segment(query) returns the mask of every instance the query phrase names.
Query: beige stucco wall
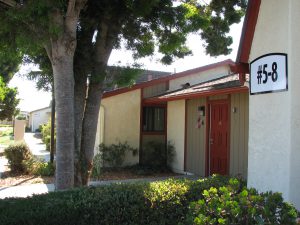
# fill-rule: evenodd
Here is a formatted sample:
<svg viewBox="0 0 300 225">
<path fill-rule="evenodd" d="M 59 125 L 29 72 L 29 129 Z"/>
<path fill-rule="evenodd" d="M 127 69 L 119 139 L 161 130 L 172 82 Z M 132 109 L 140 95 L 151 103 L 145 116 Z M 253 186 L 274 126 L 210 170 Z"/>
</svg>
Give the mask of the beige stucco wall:
<svg viewBox="0 0 300 225">
<path fill-rule="evenodd" d="M 282 192 L 285 199 L 293 203 L 300 209 L 300 176 L 298 171 L 300 170 L 300 153 L 299 149 L 300 143 L 299 135 L 300 129 L 300 105 L 299 101 L 300 93 L 300 81 L 298 72 L 299 70 L 298 66 L 300 59 L 300 48 L 299 41 L 300 35 L 298 27 L 298 23 L 300 20 L 300 0 L 290 0 L 286 1 L 278 0 L 263 0 L 261 5 L 251 50 L 249 62 L 264 54 L 280 52 L 288 54 L 288 76 L 289 90 L 284 92 L 255 95 L 249 97 L 249 145 L 248 168 L 248 186 L 257 188 L 260 191 L 266 191 L 270 190 Z"/>
<path fill-rule="evenodd" d="M 102 99 L 102 105 L 105 113 L 104 118 L 104 144 L 109 145 L 127 141 L 130 146 L 137 148 L 139 148 L 140 134 L 140 120 L 141 94 L 140 89 L 132 91 Z M 132 156 L 131 154 L 126 156 L 125 163 L 126 165 L 138 163 L 139 156 Z"/>
<path fill-rule="evenodd" d="M 102 104 L 100 107 L 98 121 L 97 128 L 97 132 L 95 141 L 94 154 L 96 154 L 98 153 L 99 145 L 104 142 L 104 118 L 105 114 L 104 107 Z"/>
<path fill-rule="evenodd" d="M 191 85 L 197 84 L 203 82 L 213 79 L 215 79 L 229 74 L 230 73 L 230 69 L 229 66 L 222 66 L 202 72 L 193 74 L 179 78 L 172 80 L 170 80 L 169 87 L 170 90 L 174 90 L 182 88 L 182 85 L 186 83 L 188 83 Z"/>
<path fill-rule="evenodd" d="M 29 119 L 29 125 L 31 128 L 32 132 L 33 132 L 40 127 L 39 126 L 48 122 L 51 116 L 51 109 L 50 107 L 39 110 L 35 110 L 37 111 L 30 112 Z"/>
<path fill-rule="evenodd" d="M 174 146 L 176 152 L 174 160 L 172 164 L 172 169 L 176 172 L 183 173 L 184 171 L 184 149 L 185 127 L 185 100 L 180 100 L 178 101 L 174 101 L 168 102 L 167 115 L 167 140 L 171 142 Z"/>
<path fill-rule="evenodd" d="M 14 140 L 17 141 L 23 141 L 24 139 L 24 135 L 25 131 L 26 121 L 24 120 L 15 120 L 14 125 Z"/>
</svg>

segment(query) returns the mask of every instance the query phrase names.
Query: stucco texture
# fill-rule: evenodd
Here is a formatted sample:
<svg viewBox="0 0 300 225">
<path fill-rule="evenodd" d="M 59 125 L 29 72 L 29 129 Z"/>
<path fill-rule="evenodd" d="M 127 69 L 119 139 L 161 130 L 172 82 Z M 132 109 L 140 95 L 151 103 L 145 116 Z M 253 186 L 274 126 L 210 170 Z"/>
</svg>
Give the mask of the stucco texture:
<svg viewBox="0 0 300 225">
<path fill-rule="evenodd" d="M 293 203 L 300 209 L 300 198 L 299 194 L 300 186 L 300 176 L 298 172 L 300 169 L 300 153 L 299 149 L 300 143 L 299 137 L 300 127 L 300 115 L 299 117 L 300 105 L 299 101 L 300 93 L 300 81 L 298 71 L 298 66 L 300 58 L 299 47 L 299 40 L 300 36 L 297 24 L 300 18 L 300 1 L 296 0 L 283 1 L 279 0 L 262 0 L 250 55 L 250 62 L 259 56 L 270 53 L 287 53 L 288 57 L 288 78 L 289 90 L 283 92 L 254 95 L 249 97 L 249 146 L 248 169 L 248 186 L 257 188 L 260 191 L 275 191 L 282 192 L 285 199 Z"/>
<path fill-rule="evenodd" d="M 128 92 L 103 99 L 101 104 L 105 113 L 104 118 L 104 144 L 108 145 L 115 144 L 119 142 L 127 142 L 131 147 L 139 148 L 140 132 L 140 117 L 141 97 L 141 93 L 140 89 Z M 132 156 L 131 154 L 126 156 L 124 164 L 128 165 L 138 163 L 138 156 Z"/>
<path fill-rule="evenodd" d="M 172 169 L 176 172 L 183 173 L 184 171 L 184 149 L 185 127 L 185 100 L 181 100 L 177 101 L 174 101 L 168 102 L 167 117 L 167 125 L 168 123 L 167 132 L 167 140 L 174 144 L 175 150 L 176 152 L 174 160 L 172 164 Z"/>
</svg>

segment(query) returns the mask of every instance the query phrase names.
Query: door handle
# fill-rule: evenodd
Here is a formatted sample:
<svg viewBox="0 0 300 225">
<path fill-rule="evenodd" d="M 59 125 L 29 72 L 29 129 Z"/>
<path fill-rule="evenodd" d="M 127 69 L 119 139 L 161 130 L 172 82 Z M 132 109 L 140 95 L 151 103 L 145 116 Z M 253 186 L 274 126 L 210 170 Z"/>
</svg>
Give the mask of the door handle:
<svg viewBox="0 0 300 225">
<path fill-rule="evenodd" d="M 210 144 L 212 145 L 214 142 L 213 138 L 210 138 Z"/>
</svg>

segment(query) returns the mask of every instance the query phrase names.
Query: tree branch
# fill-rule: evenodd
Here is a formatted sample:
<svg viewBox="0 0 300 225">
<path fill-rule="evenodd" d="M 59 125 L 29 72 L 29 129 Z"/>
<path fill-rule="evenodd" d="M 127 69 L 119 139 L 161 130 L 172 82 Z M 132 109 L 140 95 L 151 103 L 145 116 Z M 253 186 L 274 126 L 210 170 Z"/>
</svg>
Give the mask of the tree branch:
<svg viewBox="0 0 300 225">
<path fill-rule="evenodd" d="M 66 17 L 69 17 L 74 15 L 75 8 L 76 2 L 76 0 L 69 0 L 67 10 Z"/>
</svg>

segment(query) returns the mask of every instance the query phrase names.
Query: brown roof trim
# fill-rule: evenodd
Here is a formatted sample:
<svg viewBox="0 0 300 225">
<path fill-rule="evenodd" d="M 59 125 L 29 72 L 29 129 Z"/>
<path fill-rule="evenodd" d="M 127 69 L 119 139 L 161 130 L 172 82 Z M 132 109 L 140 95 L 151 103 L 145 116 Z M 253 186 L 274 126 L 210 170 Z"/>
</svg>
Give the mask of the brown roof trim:
<svg viewBox="0 0 300 225">
<path fill-rule="evenodd" d="M 239 47 L 236 62 L 239 63 L 248 63 L 250 53 L 253 39 L 256 25 L 260 7 L 261 1 L 262 0 L 249 0 L 246 15 L 244 21 Z"/>
<path fill-rule="evenodd" d="M 249 91 L 248 87 L 244 86 L 240 87 L 236 87 L 223 89 L 217 90 L 215 90 L 211 91 L 211 90 L 188 94 L 175 96 L 170 97 L 162 99 L 157 97 L 158 98 L 153 98 L 145 99 L 144 102 L 147 103 L 155 103 L 162 102 L 179 100 L 186 99 L 191 99 L 195 98 L 211 96 L 223 94 L 243 93 L 249 92 Z"/>
<path fill-rule="evenodd" d="M 120 94 L 138 89 L 147 87 L 161 83 L 187 76 L 193 74 L 202 72 L 219 67 L 227 65 L 231 67 L 235 65 L 235 63 L 230 59 L 228 59 L 223 61 L 211 64 L 196 68 L 185 71 L 160 78 L 141 83 L 134 85 L 131 87 L 122 88 L 104 93 L 102 98 L 105 98 Z"/>
</svg>

